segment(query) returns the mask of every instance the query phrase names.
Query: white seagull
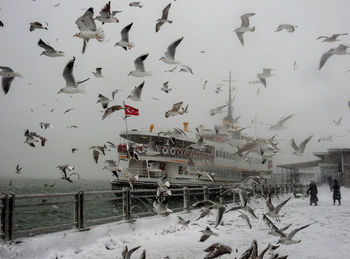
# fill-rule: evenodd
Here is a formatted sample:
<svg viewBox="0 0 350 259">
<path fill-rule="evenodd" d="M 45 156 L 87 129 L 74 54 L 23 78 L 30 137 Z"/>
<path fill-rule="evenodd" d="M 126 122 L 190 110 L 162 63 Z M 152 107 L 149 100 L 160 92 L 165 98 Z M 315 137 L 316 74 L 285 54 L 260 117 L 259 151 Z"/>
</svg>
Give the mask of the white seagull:
<svg viewBox="0 0 350 259">
<path fill-rule="evenodd" d="M 35 30 L 36 29 L 43 29 L 48 30 L 48 28 L 43 26 L 40 22 L 31 22 L 30 25 L 30 30 L 31 32 Z M 47 26 L 47 23 L 46 24 Z"/>
<path fill-rule="evenodd" d="M 135 65 L 135 70 L 130 72 L 129 72 L 128 76 L 133 75 L 131 76 L 138 77 L 150 76 L 152 75 L 151 72 L 145 71 L 144 61 L 148 56 L 150 54 L 146 53 L 148 54 L 144 54 L 135 59 L 134 63 Z"/>
<path fill-rule="evenodd" d="M 53 128 L 52 124 L 45 122 L 40 122 L 39 125 L 42 129 Z"/>
<path fill-rule="evenodd" d="M 228 105 L 225 105 L 221 106 L 214 108 L 209 111 L 209 114 L 212 116 L 216 115 L 218 113 L 222 113 L 223 108 L 224 108 Z"/>
<path fill-rule="evenodd" d="M 165 54 L 165 57 L 162 57 L 158 60 L 162 60 L 164 63 L 172 65 L 175 64 L 179 64 L 179 62 L 175 60 L 176 47 L 178 46 L 183 39 L 183 37 L 181 37 L 181 38 L 175 41 L 168 46 L 167 51 L 163 54 Z"/>
<path fill-rule="evenodd" d="M 93 18 L 94 12 L 92 7 L 90 7 L 84 14 L 84 15 L 78 18 L 75 23 L 76 23 L 80 31 L 80 32 L 73 35 L 74 37 L 78 37 L 83 39 L 84 40 L 82 52 L 83 54 L 85 51 L 88 40 L 96 38 L 98 41 L 102 42 L 104 39 L 104 32 L 101 27 L 97 28 L 95 22 Z"/>
<path fill-rule="evenodd" d="M 171 110 L 169 110 L 165 113 L 165 117 L 167 118 L 171 116 L 174 116 L 179 114 L 179 111 L 183 103 L 184 102 L 181 102 L 173 104 L 173 106 Z"/>
<path fill-rule="evenodd" d="M 284 127 L 285 122 L 294 116 L 294 114 L 291 114 L 287 116 L 282 118 L 276 123 L 270 126 L 268 130 L 280 130 L 285 129 L 285 125 Z"/>
<path fill-rule="evenodd" d="M 320 60 L 319 67 L 318 69 L 320 70 L 324 65 L 329 58 L 334 55 L 343 55 L 350 54 L 347 50 L 350 47 L 342 44 L 339 45 L 339 46 L 335 48 L 331 48 L 330 50 L 323 54 Z"/>
<path fill-rule="evenodd" d="M 61 89 L 60 90 L 58 93 L 76 94 L 77 93 L 85 93 L 86 91 L 86 89 L 82 86 L 79 85 L 86 81 L 90 79 L 88 77 L 87 79 L 77 82 L 76 82 L 74 77 L 73 74 L 73 70 L 75 59 L 75 57 L 73 57 L 73 59 L 68 62 L 63 71 L 63 76 L 66 82 L 66 87 Z"/>
<path fill-rule="evenodd" d="M 171 87 L 170 89 L 168 85 L 169 81 L 168 81 L 164 83 L 163 84 L 163 85 L 161 89 L 163 91 L 167 93 L 169 93 L 172 89 Z"/>
<path fill-rule="evenodd" d="M 100 67 L 96 68 L 96 72 L 92 72 L 94 76 L 100 78 L 104 77 L 102 74 L 102 69 L 103 68 Z"/>
<path fill-rule="evenodd" d="M 172 21 L 170 20 L 168 20 L 168 16 L 169 10 L 171 6 L 171 3 L 170 3 L 163 9 L 162 13 L 162 17 L 161 18 L 157 20 L 156 29 L 155 27 L 156 32 L 158 32 L 160 28 L 164 23 L 169 22 L 167 23 L 172 23 Z"/>
<path fill-rule="evenodd" d="M 98 97 L 98 99 L 96 103 L 101 103 L 101 104 L 103 108 L 103 109 L 107 109 L 109 104 L 112 100 L 110 100 L 110 99 L 106 97 L 101 94 L 99 94 Z"/>
<path fill-rule="evenodd" d="M 291 33 L 292 32 L 296 31 L 295 30 L 295 28 L 299 27 L 298 26 L 289 24 L 283 24 L 279 25 L 275 31 L 276 32 L 278 32 L 284 29 Z"/>
<path fill-rule="evenodd" d="M 342 125 L 341 122 L 343 118 L 344 117 L 341 117 L 337 120 L 332 120 L 335 125 L 336 126 L 338 126 Z"/>
<path fill-rule="evenodd" d="M 121 31 L 121 40 L 115 44 L 115 46 L 119 46 L 123 48 L 125 50 L 129 49 L 129 50 L 134 47 L 134 44 L 130 42 L 129 41 L 129 32 L 133 24 L 134 23 L 130 23 L 130 24 L 124 27 Z"/>
<path fill-rule="evenodd" d="M 243 47 L 244 43 L 243 34 L 244 33 L 248 31 L 252 31 L 251 32 L 255 31 L 255 26 L 251 27 L 249 27 L 249 17 L 253 16 L 256 14 L 254 13 L 248 13 L 241 16 L 241 22 L 242 20 L 241 26 L 235 29 L 236 34 L 242 45 Z"/>
<path fill-rule="evenodd" d="M 15 72 L 9 67 L 0 66 L 0 76 L 2 76 L 2 88 L 4 92 L 5 96 L 7 94 L 10 88 L 11 84 L 15 77 L 19 77 L 23 78 L 23 77 L 20 73 L 16 72 Z"/>
<path fill-rule="evenodd" d="M 112 22 L 118 23 L 119 21 L 115 16 L 116 14 L 120 12 L 121 11 L 112 11 L 111 13 L 110 8 L 111 2 L 109 1 L 105 6 L 99 13 L 100 13 L 100 16 L 96 16 L 95 19 L 103 23 L 101 24 L 108 23 L 114 23 Z"/>
<path fill-rule="evenodd" d="M 46 43 L 41 39 L 39 39 L 38 46 L 45 49 L 40 55 L 44 55 L 50 57 L 57 57 L 64 56 L 64 53 L 61 51 L 57 51 L 52 47 Z"/>
<path fill-rule="evenodd" d="M 310 135 L 310 136 L 305 139 L 305 140 L 301 142 L 299 146 L 297 146 L 294 140 L 295 139 L 291 139 L 290 143 L 291 147 L 295 150 L 294 151 L 292 154 L 299 156 L 302 156 L 304 152 L 306 145 L 310 140 L 313 136 L 314 135 Z"/>
<path fill-rule="evenodd" d="M 126 98 L 130 98 L 132 100 L 137 101 L 141 101 L 141 95 L 142 91 L 145 81 L 143 81 L 140 85 L 136 87 L 132 90 L 130 95 Z"/>
<path fill-rule="evenodd" d="M 334 34 L 330 36 L 320 36 L 316 39 L 318 40 L 319 39 L 324 39 L 323 42 L 331 42 L 340 41 L 337 38 L 342 35 L 348 35 L 348 33 L 343 33 L 341 34 Z"/>
</svg>

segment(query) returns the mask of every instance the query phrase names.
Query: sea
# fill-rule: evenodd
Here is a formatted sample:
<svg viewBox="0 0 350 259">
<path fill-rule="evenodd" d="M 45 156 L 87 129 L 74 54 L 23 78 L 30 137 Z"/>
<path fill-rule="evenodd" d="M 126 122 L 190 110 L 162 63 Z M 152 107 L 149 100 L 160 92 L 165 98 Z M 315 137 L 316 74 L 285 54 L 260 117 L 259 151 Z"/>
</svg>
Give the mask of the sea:
<svg viewBox="0 0 350 259">
<path fill-rule="evenodd" d="M 15 234 L 15 237 L 20 237 L 31 236 L 39 234 L 70 229 L 74 228 L 74 196 L 66 197 L 42 198 L 20 199 L 16 199 L 15 204 L 14 220 L 15 231 L 30 230 L 34 228 L 53 226 L 61 224 L 67 224 L 71 223 L 71 226 L 59 227 L 53 229 L 42 231 L 29 231 L 25 233 L 21 233 Z M 72 183 L 59 179 L 54 180 L 40 179 L 29 179 L 16 177 L 16 179 L 0 178 L 0 193 L 13 193 L 17 195 L 42 194 L 53 193 L 69 193 L 76 192 L 80 190 L 86 191 L 92 191 L 111 190 L 111 183 L 107 180 L 87 180 L 81 179 Z M 115 194 L 97 194 L 95 195 L 86 195 L 84 205 L 84 216 L 85 220 L 104 218 L 115 216 L 120 216 L 122 213 L 120 201 L 110 201 L 116 197 Z M 39 206 L 17 207 L 23 204 L 40 204 Z M 49 203 L 58 203 L 68 201 L 72 203 L 67 204 L 57 204 L 53 205 Z M 93 224 L 86 224 L 87 227 Z"/>
</svg>

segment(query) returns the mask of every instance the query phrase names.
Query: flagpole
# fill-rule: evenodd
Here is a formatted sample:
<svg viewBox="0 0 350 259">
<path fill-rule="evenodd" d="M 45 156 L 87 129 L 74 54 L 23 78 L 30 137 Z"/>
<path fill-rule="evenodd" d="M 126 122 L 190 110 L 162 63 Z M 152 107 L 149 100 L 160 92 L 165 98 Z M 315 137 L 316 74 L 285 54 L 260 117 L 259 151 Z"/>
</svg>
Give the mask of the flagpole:
<svg viewBox="0 0 350 259">
<path fill-rule="evenodd" d="M 129 137 L 127 123 L 127 117 L 129 117 L 125 114 L 125 110 L 124 109 L 124 114 L 125 126 L 126 130 L 127 142 L 127 148 L 129 148 Z M 123 100 L 123 104 L 125 108 L 125 104 Z"/>
</svg>

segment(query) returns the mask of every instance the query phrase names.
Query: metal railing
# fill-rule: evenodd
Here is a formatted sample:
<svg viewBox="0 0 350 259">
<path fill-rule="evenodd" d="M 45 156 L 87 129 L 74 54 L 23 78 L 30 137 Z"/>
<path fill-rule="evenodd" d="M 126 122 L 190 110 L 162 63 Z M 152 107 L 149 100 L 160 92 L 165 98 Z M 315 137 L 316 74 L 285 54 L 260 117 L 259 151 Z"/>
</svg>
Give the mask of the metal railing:
<svg viewBox="0 0 350 259">
<path fill-rule="evenodd" d="M 0 221 L 0 237 L 7 241 L 13 240 L 17 237 L 50 232 L 61 231 L 63 227 L 66 229 L 75 228 L 80 231 L 88 230 L 88 226 L 114 221 L 119 221 L 123 220 L 128 221 L 134 218 L 155 215 L 152 204 L 148 205 L 147 203 L 152 203 L 156 194 L 156 189 L 142 189 L 130 190 L 128 187 L 121 190 L 91 191 L 85 192 L 81 190 L 69 193 L 18 195 L 11 193 L 4 193 L 0 194 L 0 210 L 1 214 Z M 194 207 L 190 206 L 197 201 L 202 200 L 211 200 L 215 202 L 226 203 L 239 202 L 239 196 L 234 191 L 232 196 L 223 197 L 221 194 L 230 187 L 223 186 L 217 187 L 210 187 L 204 186 L 195 188 L 183 187 L 184 188 L 171 189 L 172 193 L 168 207 L 174 211 L 189 211 Z M 38 209 L 42 206 L 73 205 L 73 217 L 67 222 L 44 226 L 40 225 L 41 221 L 37 218 L 39 226 L 26 229 L 18 229 L 16 222 L 16 213 L 20 214 L 22 210 L 23 215 L 18 216 L 25 217 L 22 209 L 26 208 Z M 85 204 L 94 202 L 106 202 L 115 209 L 119 207 L 119 214 L 110 216 L 105 214 L 101 217 L 88 219 L 89 214 Z M 293 185 L 281 184 L 279 185 L 253 185 L 251 190 L 255 196 L 257 194 L 265 195 L 270 194 L 275 195 L 283 193 L 293 192 Z M 134 212 L 133 209 L 142 206 L 145 208 Z M 47 215 L 49 221 L 52 222 L 51 216 Z M 107 195 L 112 195 L 112 197 L 104 197 Z M 53 199 L 53 201 L 48 201 L 48 199 Z M 41 198 L 41 202 L 37 201 Z"/>
</svg>

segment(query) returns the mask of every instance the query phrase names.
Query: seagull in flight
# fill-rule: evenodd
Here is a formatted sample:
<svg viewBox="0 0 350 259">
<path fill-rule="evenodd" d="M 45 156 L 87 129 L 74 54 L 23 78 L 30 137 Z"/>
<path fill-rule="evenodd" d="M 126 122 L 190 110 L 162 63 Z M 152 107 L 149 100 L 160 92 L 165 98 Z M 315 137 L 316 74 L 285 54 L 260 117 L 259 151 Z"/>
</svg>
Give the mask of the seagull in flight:
<svg viewBox="0 0 350 259">
<path fill-rule="evenodd" d="M 283 24 L 279 25 L 275 31 L 276 32 L 278 32 L 284 29 L 291 33 L 292 32 L 296 31 L 295 30 L 295 28 L 299 27 L 298 26 L 289 24 Z"/>
<path fill-rule="evenodd" d="M 0 66 L 0 76 L 2 76 L 2 88 L 5 95 L 7 94 L 10 88 L 11 84 L 15 77 L 19 77 L 23 78 L 23 77 L 20 73 L 16 72 L 15 72 L 9 67 Z"/>
<path fill-rule="evenodd" d="M 255 13 L 248 13 L 241 16 L 241 22 L 242 20 L 241 26 L 235 29 L 234 31 L 235 31 L 238 38 L 242 45 L 243 47 L 244 43 L 243 34 L 248 31 L 252 31 L 251 32 L 255 31 L 255 26 L 251 27 L 249 27 L 249 19 L 250 17 L 255 15 Z"/>
<path fill-rule="evenodd" d="M 319 36 L 317 39 L 317 40 L 322 39 L 323 39 L 323 42 L 331 42 L 340 41 L 337 38 L 340 36 L 344 35 L 348 35 L 348 33 L 343 33 L 339 34 L 334 34 L 330 36 Z"/>
<path fill-rule="evenodd" d="M 38 46 L 45 49 L 40 55 L 44 55 L 50 57 L 57 57 L 64 56 L 64 53 L 61 51 L 57 51 L 52 47 L 46 43 L 41 39 L 39 39 Z"/>
<path fill-rule="evenodd" d="M 75 23 L 76 23 L 80 31 L 80 32 L 73 35 L 74 37 L 78 37 L 83 39 L 83 46 L 82 53 L 85 53 L 85 51 L 87 44 L 90 39 L 97 39 L 101 43 L 104 39 L 104 32 L 101 27 L 97 28 L 95 22 L 93 18 L 94 12 L 92 7 L 90 7 L 83 15 L 77 19 Z"/>
<path fill-rule="evenodd" d="M 120 110 L 125 109 L 125 107 L 121 105 L 114 105 L 106 109 L 102 117 L 102 120 L 106 118 L 108 116 L 116 111 Z"/>
<path fill-rule="evenodd" d="M 335 48 L 332 48 L 328 51 L 322 55 L 320 60 L 319 67 L 318 69 L 320 70 L 324 65 L 329 58 L 334 55 L 346 55 L 350 54 L 350 52 L 346 50 L 350 47 L 349 46 L 341 44 L 339 44 L 339 46 Z"/>
<path fill-rule="evenodd" d="M 129 50 L 134 47 L 134 44 L 130 42 L 129 41 L 129 32 L 133 24 L 134 23 L 130 23 L 130 24 L 124 27 L 121 31 L 121 40 L 115 44 L 115 46 L 119 46 L 123 48 L 126 52 L 129 48 Z"/>
<path fill-rule="evenodd" d="M 170 20 L 168 20 L 168 16 L 169 10 L 171 6 L 171 3 L 170 3 L 163 9 L 162 13 L 162 17 L 161 18 L 157 20 L 156 26 L 155 28 L 156 32 L 158 32 L 160 28 L 163 24 L 169 22 L 167 23 L 172 23 L 172 21 Z"/>
<path fill-rule="evenodd" d="M 299 146 L 297 146 L 294 140 L 295 139 L 291 139 L 290 143 L 291 147 L 295 150 L 294 151 L 292 154 L 299 156 L 302 156 L 304 152 L 306 145 L 310 140 L 313 136 L 314 135 L 310 135 L 310 136 L 305 139 L 305 140 L 301 142 Z"/>
<path fill-rule="evenodd" d="M 290 119 L 295 115 L 293 114 L 291 114 L 289 115 L 285 117 L 284 117 L 277 122 L 277 123 L 270 126 L 268 130 L 280 130 L 285 128 L 284 124 L 285 124 L 286 121 Z"/>
<path fill-rule="evenodd" d="M 223 112 L 222 110 L 228 105 L 222 105 L 224 106 L 219 106 L 210 110 L 209 113 L 212 117 L 213 116 L 217 114 L 217 113 L 221 113 Z"/>
<path fill-rule="evenodd" d="M 100 78 L 104 77 L 102 74 L 102 68 L 101 67 L 97 67 L 96 70 L 96 72 L 92 72 L 95 77 Z"/>
<path fill-rule="evenodd" d="M 174 116 L 179 114 L 179 111 L 183 103 L 184 102 L 180 102 L 173 104 L 173 106 L 171 110 L 169 110 L 165 113 L 165 117 L 167 118 L 171 116 Z"/>
<path fill-rule="evenodd" d="M 48 27 L 46 26 L 47 27 L 43 26 L 40 22 L 31 22 L 30 25 L 30 30 L 31 32 L 35 30 L 36 29 L 43 29 L 48 30 Z M 47 23 L 45 24 L 47 25 Z"/>
<path fill-rule="evenodd" d="M 288 235 L 284 233 L 280 228 L 279 230 L 265 214 L 263 217 L 263 219 L 264 221 L 272 231 L 280 236 L 280 238 L 277 244 L 282 244 L 287 245 L 300 243 L 302 241 L 300 240 L 295 240 L 291 239 L 296 235 L 296 233 L 305 228 L 309 227 L 312 224 L 308 224 L 296 229 L 295 229 L 288 234 Z"/>
<path fill-rule="evenodd" d="M 163 84 L 163 85 L 161 89 L 163 91 L 167 93 L 169 93 L 172 89 L 173 88 L 169 88 L 168 85 L 169 81 L 168 81 L 164 83 Z"/>
<path fill-rule="evenodd" d="M 86 81 L 90 79 L 88 77 L 87 79 L 80 81 L 76 82 L 74 77 L 73 74 L 73 70 L 75 59 L 75 57 L 73 57 L 72 60 L 69 61 L 65 67 L 63 71 L 63 76 L 66 82 L 66 87 L 61 89 L 60 90 L 58 93 L 76 94 L 77 93 L 85 93 L 85 91 L 86 91 L 84 87 L 79 85 Z"/>
<path fill-rule="evenodd" d="M 17 164 L 15 173 L 17 174 L 21 174 L 22 172 L 22 167 L 19 166 L 19 164 Z"/>
<path fill-rule="evenodd" d="M 114 23 L 112 22 L 118 23 L 119 21 L 115 16 L 116 14 L 120 12 L 121 11 L 110 11 L 111 4 L 110 0 L 105 6 L 99 13 L 100 13 L 100 16 L 96 16 L 95 19 L 103 23 L 101 24 L 108 23 Z"/>
<path fill-rule="evenodd" d="M 266 200 L 266 205 L 269 211 L 265 214 L 276 219 L 276 221 L 279 221 L 279 213 L 281 209 L 291 198 L 292 197 L 290 197 L 276 206 L 276 207 L 272 204 L 271 199 L 271 195 L 269 195 L 267 201 Z"/>
<path fill-rule="evenodd" d="M 343 124 L 341 123 L 343 118 L 344 117 L 341 117 L 337 120 L 332 120 L 335 125 L 335 126 L 339 126 Z"/>
<path fill-rule="evenodd" d="M 131 76 L 138 77 L 151 76 L 151 72 L 149 72 L 145 71 L 144 61 L 148 56 L 149 54 L 147 53 L 145 54 L 144 54 L 135 59 L 134 63 L 135 67 L 135 70 L 130 72 L 129 72 L 128 76 L 133 75 Z"/>
<path fill-rule="evenodd" d="M 131 100 L 138 101 L 142 101 L 141 96 L 142 90 L 144 86 L 145 81 L 143 81 L 140 85 L 136 87 L 132 90 L 130 95 L 126 98 L 130 98 Z"/>
<path fill-rule="evenodd" d="M 184 37 L 181 37 L 181 38 L 175 41 L 168 46 L 167 51 L 163 54 L 165 54 L 165 57 L 161 57 L 160 60 L 162 60 L 164 63 L 172 65 L 175 64 L 179 64 L 179 62 L 175 60 L 175 55 L 177 46 L 180 44 Z"/>
<path fill-rule="evenodd" d="M 67 180 L 69 182 L 73 183 L 72 179 L 71 181 L 71 176 L 73 175 L 77 175 L 78 179 L 80 178 L 79 174 L 74 172 L 69 174 L 68 176 L 68 170 L 70 173 L 73 169 L 74 171 L 74 166 L 70 166 L 67 164 L 63 165 L 60 165 L 55 168 L 58 168 L 62 176 L 62 179 Z"/>
<path fill-rule="evenodd" d="M 107 109 L 109 104 L 112 100 L 111 100 L 103 95 L 101 94 L 99 94 L 98 97 L 98 99 L 96 103 L 101 103 L 103 109 Z"/>
</svg>

